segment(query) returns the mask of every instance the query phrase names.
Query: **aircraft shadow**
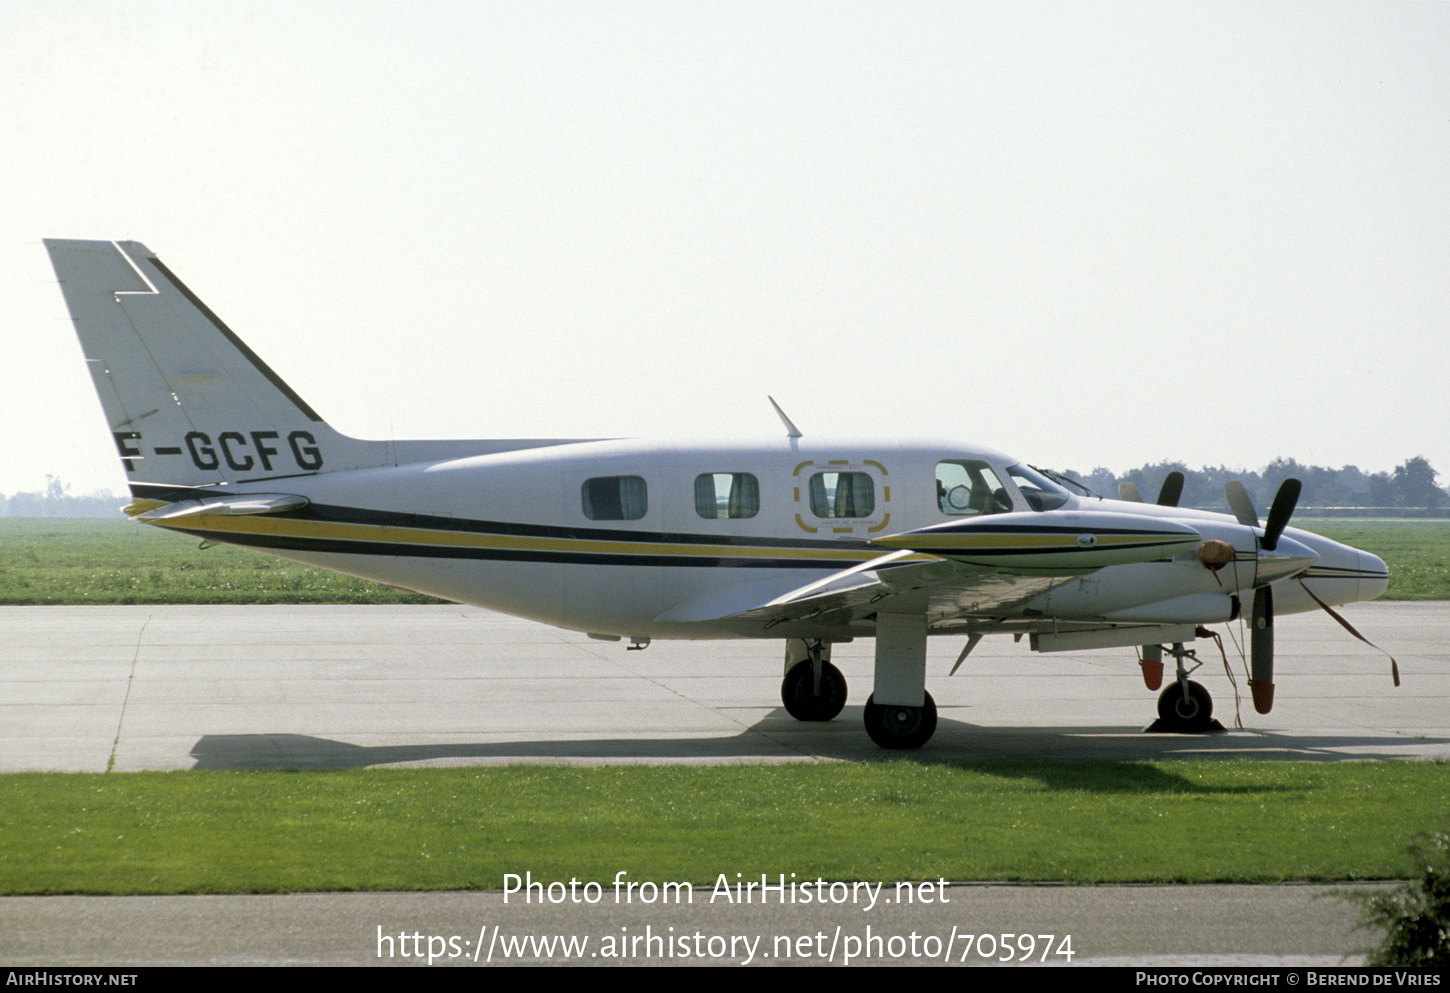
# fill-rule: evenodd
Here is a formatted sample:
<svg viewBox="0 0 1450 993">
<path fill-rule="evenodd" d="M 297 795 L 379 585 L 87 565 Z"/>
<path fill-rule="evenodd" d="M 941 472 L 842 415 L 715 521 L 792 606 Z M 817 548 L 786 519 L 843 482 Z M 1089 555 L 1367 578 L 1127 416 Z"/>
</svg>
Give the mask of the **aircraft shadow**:
<svg viewBox="0 0 1450 993">
<path fill-rule="evenodd" d="M 933 741 L 920 752 L 888 752 L 877 748 L 865 735 L 857 708 L 849 708 L 835 721 L 819 725 L 798 723 L 777 709 L 752 727 L 734 736 L 646 737 L 364 745 L 299 734 L 204 735 L 190 750 L 196 769 L 265 770 L 328 770 L 400 765 L 490 765 L 537 762 L 566 764 L 760 762 L 808 760 L 947 762 L 1020 761 L 1025 763 L 1120 762 L 1226 757 L 1311 761 L 1336 761 L 1405 758 L 1405 737 L 1391 734 L 1349 737 L 1306 732 L 1245 730 L 1200 734 L 1145 734 L 1135 727 L 989 727 L 941 718 Z M 1450 739 L 1421 739 L 1418 744 L 1439 748 L 1450 744 Z"/>
</svg>

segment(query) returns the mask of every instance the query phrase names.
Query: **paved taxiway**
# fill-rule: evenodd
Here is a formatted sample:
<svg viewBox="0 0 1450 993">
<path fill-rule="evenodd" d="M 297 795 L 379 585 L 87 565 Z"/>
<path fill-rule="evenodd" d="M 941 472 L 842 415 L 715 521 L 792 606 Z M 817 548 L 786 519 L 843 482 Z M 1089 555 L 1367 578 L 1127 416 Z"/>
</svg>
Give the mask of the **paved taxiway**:
<svg viewBox="0 0 1450 993">
<path fill-rule="evenodd" d="M 790 720 L 779 704 L 779 645 L 771 642 L 657 643 L 642 652 L 463 606 L 426 607 L 204 607 L 0 608 L 0 771 L 222 768 L 327 768 L 552 762 L 749 762 L 881 758 L 861 727 L 860 704 L 870 688 L 872 641 L 837 646 L 835 659 L 852 686 L 852 702 L 837 721 L 814 726 Z M 1219 755 L 1316 759 L 1450 758 L 1450 603 L 1355 605 L 1344 612 L 1361 631 L 1398 657 L 1403 686 L 1392 686 L 1387 657 L 1356 641 L 1323 614 L 1278 619 L 1278 702 L 1272 715 L 1259 717 L 1243 699 L 1245 730 L 1204 736 L 1142 734 L 1155 706 L 1126 650 L 1039 656 L 1005 638 L 986 639 L 951 679 L 945 676 L 961 644 L 933 641 L 928 680 L 941 717 L 928 753 L 935 758 L 1148 759 Z M 750 908 L 698 917 L 639 910 L 607 918 L 504 911 L 498 894 L 354 894 L 221 898 L 7 898 L 0 901 L 0 959 L 10 964 L 377 963 L 376 931 L 474 936 L 483 923 L 574 934 L 689 926 L 713 933 L 797 934 L 836 926 L 837 916 L 805 917 L 794 907 L 772 924 Z M 970 927 L 983 931 L 1078 931 L 1076 963 L 1159 964 L 1231 963 L 1336 964 L 1365 940 L 1348 932 L 1356 913 L 1314 887 L 1075 888 L 957 887 Z M 1234 694 L 1216 649 L 1200 641 L 1201 671 L 1224 725 L 1233 725 Z M 963 916 L 938 906 L 934 915 L 896 922 L 890 933 L 947 933 Z M 1243 667 L 1228 647 L 1241 688 Z"/>
</svg>

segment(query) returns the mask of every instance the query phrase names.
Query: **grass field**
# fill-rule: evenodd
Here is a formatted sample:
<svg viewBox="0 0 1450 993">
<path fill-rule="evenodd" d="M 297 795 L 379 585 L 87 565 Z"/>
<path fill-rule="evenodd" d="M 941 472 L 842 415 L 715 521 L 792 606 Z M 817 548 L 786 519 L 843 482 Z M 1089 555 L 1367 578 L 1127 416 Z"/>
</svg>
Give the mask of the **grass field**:
<svg viewBox="0 0 1450 993">
<path fill-rule="evenodd" d="M 17 774 L 0 777 L 0 893 L 208 893 L 433 889 L 501 889 L 505 873 L 531 872 L 535 879 L 609 882 L 622 869 L 632 881 L 711 883 L 719 874 L 836 880 L 1047 880 L 1077 883 L 1329 881 L 1400 878 L 1413 867 L 1404 850 L 1412 834 L 1445 824 L 1450 764 L 1220 761 L 1141 763 L 939 763 L 910 759 L 886 762 L 724 766 L 549 767 L 350 771 L 321 773 L 199 772 L 110 775 Z"/>
<path fill-rule="evenodd" d="M 197 541 L 125 520 L 0 518 L 0 605 L 78 604 L 429 603 L 434 599 L 228 546 L 199 549 Z M 1294 524 L 1380 555 L 1390 566 L 1391 584 L 1385 600 L 1450 600 L 1450 520 L 1306 520 Z"/>
<path fill-rule="evenodd" d="M 544 767 L 310 772 L 211 772 L 0 775 L 0 893 L 146 893 L 501 888 L 503 873 L 531 871 L 536 879 L 609 881 L 622 869 L 634 880 L 710 883 L 720 873 L 851 880 L 946 879 L 1093 882 L 1331 881 L 1404 877 L 1413 869 L 1405 848 L 1413 834 L 1444 827 L 1450 818 L 1450 763 L 939 763 L 926 756 L 886 762 L 695 767 Z M 193 541 L 125 521 L 0 519 L 0 604 L 302 603 L 426 603 L 431 599 L 223 546 L 200 550 Z M 1390 599 L 1450 599 L 1450 521 L 1302 521 L 1302 526 L 1377 553 L 1391 565 Z"/>
<path fill-rule="evenodd" d="M 1349 518 L 1321 519 L 1294 519 L 1295 526 L 1372 553 L 1383 559 L 1389 567 L 1391 579 L 1384 600 L 1450 600 L 1450 521 L 1439 519 L 1366 520 Z"/>
<path fill-rule="evenodd" d="M 369 604 L 438 603 L 432 598 L 222 544 L 200 550 L 199 541 L 127 520 L 0 518 L 0 605 L 209 604 Z"/>
</svg>

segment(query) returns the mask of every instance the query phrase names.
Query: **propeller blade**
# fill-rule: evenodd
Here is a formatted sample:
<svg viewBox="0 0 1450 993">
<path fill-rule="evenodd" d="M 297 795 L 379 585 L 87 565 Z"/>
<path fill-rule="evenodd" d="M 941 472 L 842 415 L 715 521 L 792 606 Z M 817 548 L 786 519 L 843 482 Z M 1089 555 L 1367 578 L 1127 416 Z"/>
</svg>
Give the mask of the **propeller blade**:
<svg viewBox="0 0 1450 993">
<path fill-rule="evenodd" d="M 1250 688 L 1256 712 L 1266 714 L 1272 710 L 1274 693 L 1273 672 L 1274 639 L 1273 630 L 1273 599 L 1271 586 L 1264 586 L 1256 590 L 1252 607 L 1250 640 L 1251 658 Z"/>
<path fill-rule="evenodd" d="M 1183 473 L 1175 470 L 1169 473 L 1165 478 L 1156 501 L 1158 505 L 1174 507 L 1178 506 L 1185 484 L 1185 477 Z"/>
<path fill-rule="evenodd" d="M 1129 481 L 1124 481 L 1119 484 L 1119 495 L 1121 500 L 1140 503 L 1144 502 L 1139 492 L 1134 484 Z"/>
<path fill-rule="evenodd" d="M 1261 545 L 1266 550 L 1273 551 L 1277 546 L 1280 537 L 1295 509 L 1302 489 L 1301 480 L 1290 478 L 1283 482 L 1273 501 Z"/>
<path fill-rule="evenodd" d="M 1225 496 L 1239 523 L 1248 527 L 1255 528 L 1259 527 L 1259 520 L 1253 504 L 1241 482 L 1233 479 L 1224 484 Z"/>
</svg>

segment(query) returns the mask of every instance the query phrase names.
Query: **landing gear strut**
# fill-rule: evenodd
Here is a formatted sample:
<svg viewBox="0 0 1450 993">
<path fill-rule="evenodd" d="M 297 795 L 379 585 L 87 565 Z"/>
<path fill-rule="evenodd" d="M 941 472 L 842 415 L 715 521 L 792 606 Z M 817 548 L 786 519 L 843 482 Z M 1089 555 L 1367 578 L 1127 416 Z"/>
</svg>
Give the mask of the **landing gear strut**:
<svg viewBox="0 0 1450 993">
<path fill-rule="evenodd" d="M 829 646 L 817 641 L 805 642 L 806 658 L 790 665 L 791 647 L 786 648 L 788 668 L 782 683 L 782 701 L 790 716 L 802 721 L 830 721 L 840 713 L 847 701 L 847 684 L 841 671 L 828 661 Z"/>
<path fill-rule="evenodd" d="M 1209 692 L 1200 684 L 1187 678 L 1202 664 L 1193 650 L 1186 649 L 1182 643 L 1175 643 L 1170 650 L 1176 661 L 1176 681 L 1163 690 L 1158 701 L 1158 720 L 1148 727 L 1148 731 L 1187 733 L 1200 733 L 1224 728 L 1212 717 L 1213 703 Z M 1186 668 L 1185 659 L 1193 659 L 1193 669 Z"/>
<path fill-rule="evenodd" d="M 937 726 L 937 714 L 933 699 L 925 689 L 927 623 L 925 613 L 916 611 L 896 613 L 882 610 L 876 616 L 875 666 L 873 691 L 864 708 L 864 723 L 869 736 L 881 748 L 894 750 L 919 748 L 931 738 Z"/>
</svg>

